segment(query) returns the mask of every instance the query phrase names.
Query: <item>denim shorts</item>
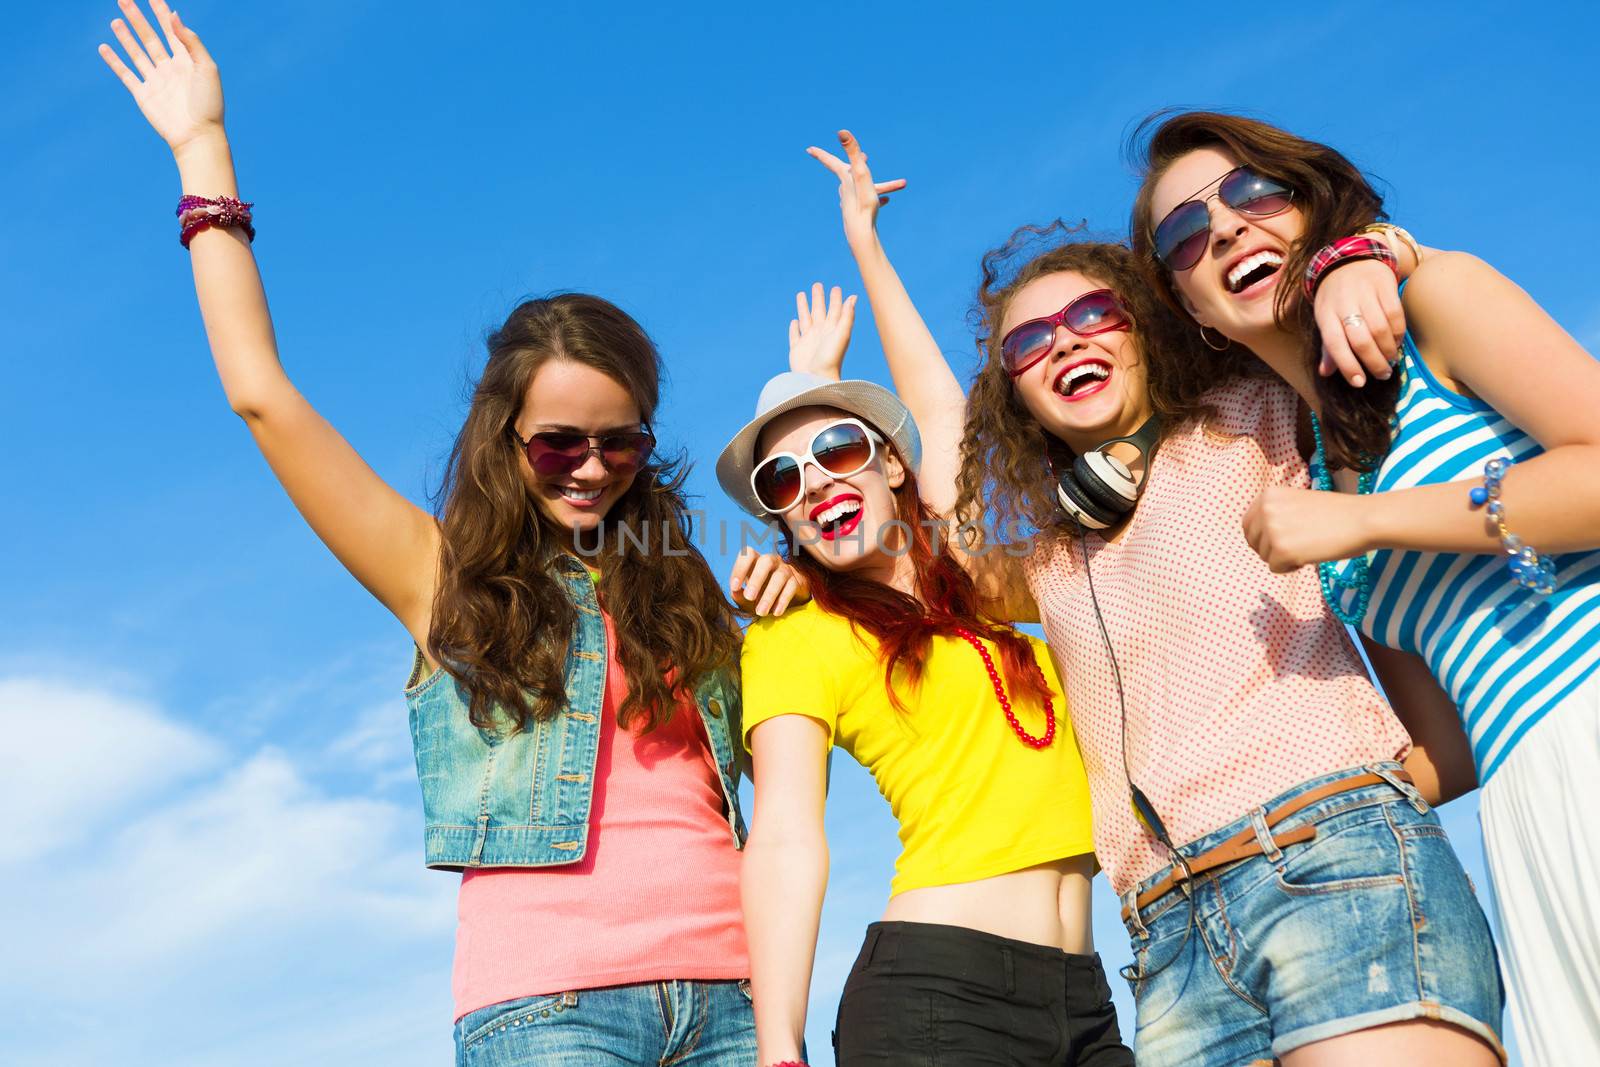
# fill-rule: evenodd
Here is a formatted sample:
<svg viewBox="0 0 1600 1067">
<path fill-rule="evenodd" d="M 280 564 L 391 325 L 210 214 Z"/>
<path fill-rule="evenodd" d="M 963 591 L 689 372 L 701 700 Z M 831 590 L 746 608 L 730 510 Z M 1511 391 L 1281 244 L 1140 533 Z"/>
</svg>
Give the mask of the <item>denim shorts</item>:
<svg viewBox="0 0 1600 1067">
<path fill-rule="evenodd" d="M 675 1067 L 752 1067 L 757 1053 L 749 982 L 743 981 L 667 981 L 557 993 L 504 1002 L 469 1013 L 457 1022 L 454 1031 L 457 1067 L 634 1067 L 639 1064 L 671 1064 Z"/>
<path fill-rule="evenodd" d="M 1309 1043 L 1381 1025 L 1415 1019 L 1443 1020 L 1482 1038 L 1504 1059 L 1500 1036 L 1504 996 L 1488 921 L 1436 815 L 1411 785 L 1398 777 L 1399 764 L 1385 763 L 1323 775 L 1297 786 L 1239 820 L 1179 849 L 1190 858 L 1243 831 L 1254 831 L 1267 851 L 1198 877 L 1191 892 L 1172 890 L 1126 920 L 1135 963 L 1125 971 L 1136 1001 L 1135 1053 L 1140 1067 L 1229 1067 L 1277 1057 Z M 1279 849 L 1270 839 L 1264 813 L 1320 785 L 1365 771 L 1380 774 L 1387 782 L 1331 795 L 1271 827 L 1273 832 L 1314 824 L 1315 838 Z M 1167 874 L 1163 869 L 1123 896 L 1125 905 Z"/>
</svg>

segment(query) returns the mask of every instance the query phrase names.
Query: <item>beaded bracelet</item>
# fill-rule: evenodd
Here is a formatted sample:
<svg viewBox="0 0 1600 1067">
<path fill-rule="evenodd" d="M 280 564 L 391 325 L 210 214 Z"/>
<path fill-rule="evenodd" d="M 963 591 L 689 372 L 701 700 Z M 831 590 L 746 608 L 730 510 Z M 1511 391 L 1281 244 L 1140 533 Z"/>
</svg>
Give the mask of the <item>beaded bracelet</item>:
<svg viewBox="0 0 1600 1067">
<path fill-rule="evenodd" d="M 180 199 L 177 210 L 180 223 L 180 242 L 186 249 L 195 235 L 206 229 L 214 227 L 224 229 L 238 228 L 244 231 L 249 241 L 253 242 L 255 235 L 252 218 L 253 203 L 246 203 L 232 197 L 207 198 L 194 195 L 185 195 Z"/>
<path fill-rule="evenodd" d="M 1510 532 L 1506 524 L 1504 505 L 1500 498 L 1503 475 L 1510 465 L 1509 461 L 1498 457 L 1488 461 L 1485 467 L 1482 486 L 1471 489 L 1469 497 L 1472 508 L 1486 506 L 1487 514 L 1497 527 L 1501 545 L 1508 557 L 1508 567 L 1517 584 L 1540 595 L 1548 595 L 1555 590 L 1555 564 L 1550 557 L 1539 553 L 1531 546 L 1525 545 L 1518 536 Z"/>
<path fill-rule="evenodd" d="M 1313 298 L 1323 276 L 1335 267 L 1361 259 L 1375 259 L 1387 264 L 1399 279 L 1398 260 L 1394 252 L 1381 242 L 1369 237 L 1352 236 L 1341 239 L 1319 250 L 1307 265 L 1303 281 L 1305 295 L 1308 300 Z"/>
</svg>

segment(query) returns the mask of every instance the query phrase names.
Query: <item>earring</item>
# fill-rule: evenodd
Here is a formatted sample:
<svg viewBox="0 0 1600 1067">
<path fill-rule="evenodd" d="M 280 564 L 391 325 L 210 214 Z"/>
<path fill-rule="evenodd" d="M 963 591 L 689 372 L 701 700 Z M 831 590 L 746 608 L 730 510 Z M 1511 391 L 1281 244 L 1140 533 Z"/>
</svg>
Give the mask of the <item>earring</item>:
<svg viewBox="0 0 1600 1067">
<path fill-rule="evenodd" d="M 1224 335 L 1220 335 L 1220 331 L 1212 331 L 1223 337 L 1223 343 L 1220 345 L 1214 344 L 1207 333 L 1208 327 L 1202 325 L 1200 328 L 1200 334 L 1204 343 L 1210 348 L 1215 351 L 1224 351 L 1231 347 L 1231 340 Z"/>
</svg>

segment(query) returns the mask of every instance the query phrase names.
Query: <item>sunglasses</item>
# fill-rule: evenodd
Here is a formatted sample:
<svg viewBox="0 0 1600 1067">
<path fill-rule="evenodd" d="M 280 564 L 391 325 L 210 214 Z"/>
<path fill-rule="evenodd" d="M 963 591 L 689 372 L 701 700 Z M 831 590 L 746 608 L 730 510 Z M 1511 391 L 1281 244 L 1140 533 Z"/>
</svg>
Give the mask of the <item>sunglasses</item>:
<svg viewBox="0 0 1600 1067">
<path fill-rule="evenodd" d="M 1115 293 L 1109 289 L 1098 289 L 1081 295 L 1052 316 L 1029 320 L 1007 332 L 1001 342 L 1001 361 L 1008 374 L 1014 377 L 1021 375 L 1045 357 L 1053 348 L 1057 327 L 1064 326 L 1073 333 L 1085 337 L 1116 330 L 1125 330 L 1131 327 L 1130 317 Z"/>
<path fill-rule="evenodd" d="M 776 452 L 761 461 L 751 473 L 751 483 L 756 499 L 765 510 L 776 515 L 786 512 L 805 496 L 805 467 L 809 463 L 835 478 L 848 477 L 859 473 L 871 465 L 876 455 L 875 443 L 883 440 L 860 420 L 849 418 L 822 427 L 813 437 L 804 455 L 787 452 Z"/>
<path fill-rule="evenodd" d="M 542 478 L 559 478 L 569 475 L 583 465 L 591 453 L 598 452 L 602 462 L 613 474 L 626 475 L 635 472 L 653 451 L 656 441 L 649 429 L 600 435 L 591 435 L 561 431 L 538 432 L 523 440 L 512 426 L 511 433 L 523 447 L 531 468 Z"/>
<path fill-rule="evenodd" d="M 1209 197 L 1191 199 L 1172 209 L 1154 230 L 1155 257 L 1172 272 L 1191 269 L 1200 259 L 1209 243 L 1210 213 Z M 1290 206 L 1294 195 L 1293 190 L 1274 179 L 1260 175 L 1246 166 L 1239 166 L 1222 177 L 1215 195 L 1233 211 L 1257 217 L 1268 217 L 1282 212 Z"/>
</svg>

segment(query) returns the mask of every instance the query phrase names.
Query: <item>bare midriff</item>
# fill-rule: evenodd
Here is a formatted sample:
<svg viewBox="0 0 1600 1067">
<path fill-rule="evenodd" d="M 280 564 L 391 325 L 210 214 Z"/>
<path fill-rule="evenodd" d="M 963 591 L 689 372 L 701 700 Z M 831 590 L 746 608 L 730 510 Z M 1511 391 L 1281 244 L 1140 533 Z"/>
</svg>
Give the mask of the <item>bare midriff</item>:
<svg viewBox="0 0 1600 1067">
<path fill-rule="evenodd" d="M 883 915 L 885 921 L 915 922 L 961 927 L 1025 942 L 1058 948 L 1069 953 L 1093 952 L 1090 918 L 1090 884 L 1094 868 L 1092 856 L 1078 856 L 974 881 L 910 889 L 891 897 Z"/>
</svg>

